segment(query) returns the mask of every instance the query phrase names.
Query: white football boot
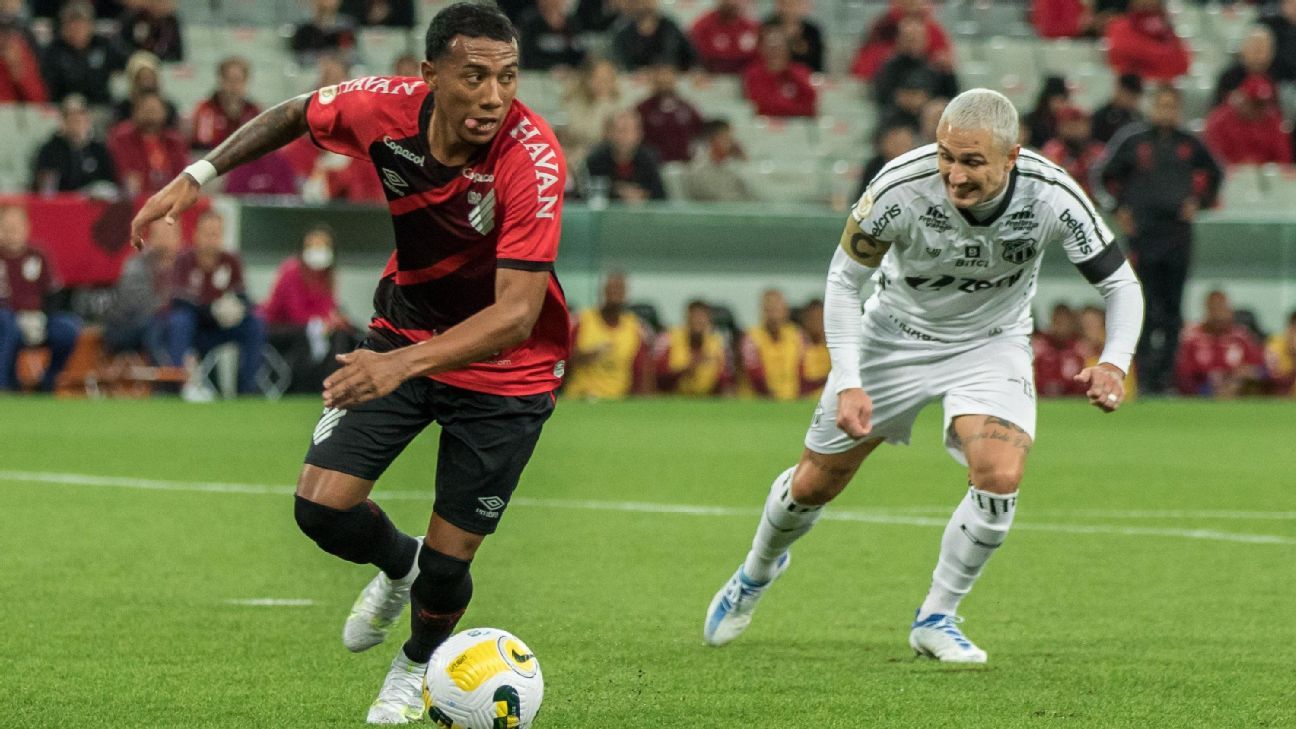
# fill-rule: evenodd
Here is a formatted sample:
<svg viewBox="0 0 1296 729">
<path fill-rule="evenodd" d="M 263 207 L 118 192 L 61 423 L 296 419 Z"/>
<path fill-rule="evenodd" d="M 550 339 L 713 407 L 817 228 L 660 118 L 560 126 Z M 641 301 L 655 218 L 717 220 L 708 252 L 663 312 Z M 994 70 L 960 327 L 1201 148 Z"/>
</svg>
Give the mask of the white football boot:
<svg viewBox="0 0 1296 729">
<path fill-rule="evenodd" d="M 366 721 L 369 724 L 405 724 L 420 721 L 424 718 L 427 710 L 425 687 L 427 663 L 415 663 L 409 660 L 401 649 L 397 653 L 378 696 L 369 709 Z"/>
<path fill-rule="evenodd" d="M 354 603 L 344 625 L 342 639 L 344 646 L 352 652 L 364 651 L 383 642 L 409 602 L 410 589 L 419 572 L 417 555 L 409 574 L 398 580 L 392 580 L 380 570 L 362 591 Z M 418 537 L 421 549 L 423 537 Z"/>
<path fill-rule="evenodd" d="M 714 597 L 709 606 L 704 627 L 704 641 L 711 646 L 722 646 L 738 638 L 748 627 L 759 599 L 768 588 L 786 569 L 790 561 L 790 552 L 785 552 L 775 564 L 771 579 L 764 583 L 756 583 L 747 578 L 741 566 L 724 586 Z"/>
<path fill-rule="evenodd" d="M 915 618 L 909 638 L 909 643 L 917 655 L 930 657 L 946 663 L 971 663 L 982 664 L 987 662 L 987 653 L 978 647 L 967 638 L 957 626 L 964 621 L 960 616 L 933 613 L 920 621 Z"/>
</svg>

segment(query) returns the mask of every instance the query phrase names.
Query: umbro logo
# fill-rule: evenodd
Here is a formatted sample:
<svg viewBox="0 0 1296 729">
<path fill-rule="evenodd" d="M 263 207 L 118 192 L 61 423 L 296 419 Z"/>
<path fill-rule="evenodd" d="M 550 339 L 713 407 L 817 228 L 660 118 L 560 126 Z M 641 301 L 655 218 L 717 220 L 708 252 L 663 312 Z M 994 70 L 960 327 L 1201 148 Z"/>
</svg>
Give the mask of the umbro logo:
<svg viewBox="0 0 1296 729">
<path fill-rule="evenodd" d="M 943 233 L 952 230 L 953 226 L 950 222 L 948 215 L 936 206 L 929 206 L 928 210 L 918 218 L 927 228 L 938 233 Z"/>
<path fill-rule="evenodd" d="M 506 505 L 505 500 L 497 496 L 479 497 L 478 500 L 482 507 L 475 510 L 478 515 L 488 518 L 499 518 L 503 509 Z"/>
<path fill-rule="evenodd" d="M 409 187 L 409 183 L 394 171 L 384 167 L 385 168 L 381 168 L 383 185 L 397 195 L 403 195 Z"/>
</svg>

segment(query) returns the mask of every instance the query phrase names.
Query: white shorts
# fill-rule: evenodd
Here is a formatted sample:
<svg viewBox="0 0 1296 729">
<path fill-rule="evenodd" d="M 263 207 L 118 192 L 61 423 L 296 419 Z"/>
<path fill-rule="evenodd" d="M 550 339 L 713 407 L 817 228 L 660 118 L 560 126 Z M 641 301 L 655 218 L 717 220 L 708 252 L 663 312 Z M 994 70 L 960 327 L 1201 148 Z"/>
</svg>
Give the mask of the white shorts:
<svg viewBox="0 0 1296 729">
<path fill-rule="evenodd" d="M 861 381 L 872 402 L 871 432 L 864 439 L 855 439 L 837 428 L 837 372 L 830 374 L 805 439 L 806 448 L 818 453 L 829 454 L 845 452 L 863 441 L 880 437 L 892 444 L 909 444 L 913 424 L 920 410 L 931 401 L 942 398 L 944 413 L 943 433 L 946 448 L 957 461 L 966 466 L 967 460 L 949 428 L 953 418 L 963 415 L 985 415 L 1003 418 L 1018 426 L 1035 439 L 1036 411 L 1031 347 L 1027 336 L 1012 334 L 966 342 L 948 343 L 925 341 L 903 332 L 896 321 L 878 312 L 864 317 Z"/>
</svg>

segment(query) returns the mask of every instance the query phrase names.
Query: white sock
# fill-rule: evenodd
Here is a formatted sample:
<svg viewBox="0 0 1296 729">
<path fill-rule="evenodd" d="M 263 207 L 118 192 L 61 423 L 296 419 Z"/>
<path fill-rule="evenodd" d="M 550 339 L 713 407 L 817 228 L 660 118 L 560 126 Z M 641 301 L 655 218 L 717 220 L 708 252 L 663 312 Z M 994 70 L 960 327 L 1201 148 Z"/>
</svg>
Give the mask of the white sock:
<svg viewBox="0 0 1296 729">
<path fill-rule="evenodd" d="M 792 499 L 791 490 L 792 477 L 796 469 L 795 465 L 783 472 L 772 484 L 751 549 L 745 560 L 743 570 L 747 578 L 758 584 L 767 582 L 771 579 L 774 565 L 794 542 L 809 531 L 822 514 L 823 505 L 799 505 Z"/>
<path fill-rule="evenodd" d="M 918 620 L 922 619 L 933 613 L 955 615 L 960 601 L 967 595 L 988 560 L 1005 539 L 1016 511 L 1016 492 L 1007 495 L 990 493 L 970 486 L 967 496 L 955 510 L 944 532 L 938 562 L 933 574 L 931 588 L 919 611 Z"/>
</svg>

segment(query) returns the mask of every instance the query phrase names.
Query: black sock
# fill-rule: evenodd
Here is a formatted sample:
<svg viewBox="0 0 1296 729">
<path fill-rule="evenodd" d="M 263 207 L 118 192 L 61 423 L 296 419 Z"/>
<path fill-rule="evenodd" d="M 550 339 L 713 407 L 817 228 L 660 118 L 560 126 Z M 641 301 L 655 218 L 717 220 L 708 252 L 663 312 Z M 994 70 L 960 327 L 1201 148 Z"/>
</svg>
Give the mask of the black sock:
<svg viewBox="0 0 1296 729">
<path fill-rule="evenodd" d="M 469 570 L 470 562 L 440 553 L 425 546 L 418 554 L 419 573 L 411 589 L 411 636 L 402 649 L 409 660 L 426 664 L 437 647 L 451 635 L 471 599 L 473 587 Z"/>
<path fill-rule="evenodd" d="M 369 499 L 348 510 L 338 510 L 295 496 L 295 518 L 301 530 L 327 552 L 352 562 L 375 565 L 393 580 L 406 576 L 413 565 L 418 548 L 418 540 L 399 531 L 378 505 Z"/>
</svg>

